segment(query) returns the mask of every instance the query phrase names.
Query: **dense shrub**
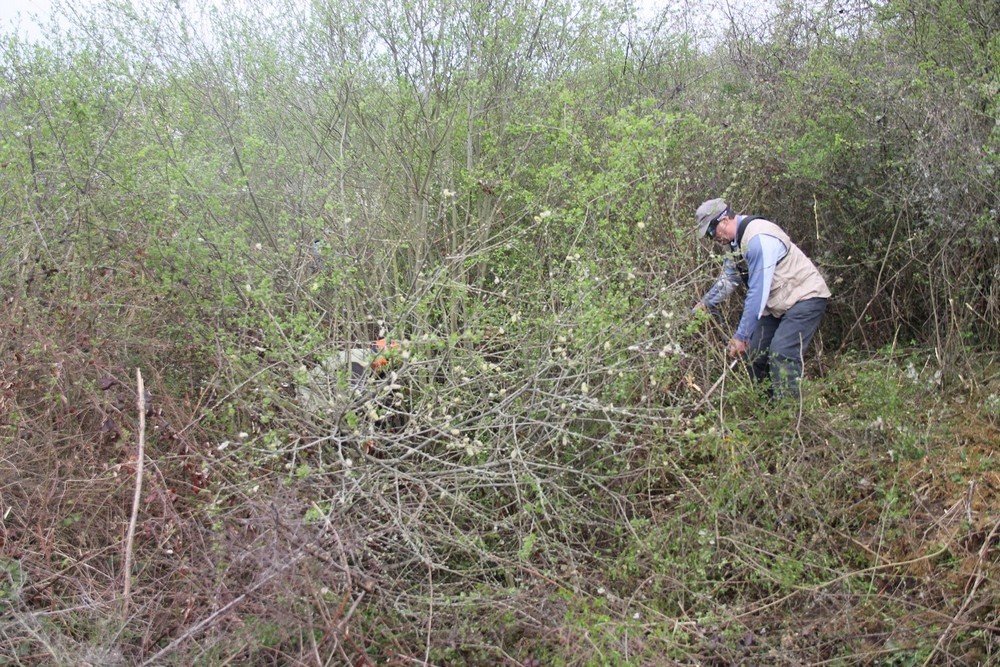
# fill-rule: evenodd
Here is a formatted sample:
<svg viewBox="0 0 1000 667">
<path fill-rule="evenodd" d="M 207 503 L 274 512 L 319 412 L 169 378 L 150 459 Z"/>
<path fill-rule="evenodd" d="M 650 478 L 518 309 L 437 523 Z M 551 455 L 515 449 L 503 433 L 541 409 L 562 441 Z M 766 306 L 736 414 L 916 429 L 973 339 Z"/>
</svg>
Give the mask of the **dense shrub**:
<svg viewBox="0 0 1000 667">
<path fill-rule="evenodd" d="M 607 664 L 987 661 L 996 655 L 996 484 L 998 296 L 997 185 L 997 15 L 986 0 L 831 4 L 783 3 L 771 22 L 705 20 L 694 10 L 639 18 L 630 2 L 384 3 L 360 0 L 203 13 L 183 2 L 146 9 L 109 1 L 35 44 L 7 34 L 0 63 L 0 213 L 3 227 L 0 410 L 0 656 L 15 662 L 114 663 L 423 661 L 438 664 Z M 803 405 L 767 407 L 719 349 L 728 326 L 689 313 L 719 263 L 691 234 L 693 209 L 711 195 L 784 225 L 828 275 L 835 295 Z M 343 352 L 379 339 L 389 339 L 385 368 L 353 392 L 347 377 L 332 372 L 329 402 L 303 402 L 301 389 Z M 131 513 L 141 435 L 147 461 L 137 514 Z M 133 572 L 124 572 L 126 528 L 138 520 Z M 140 421 L 135 369 L 146 378 L 148 409 Z"/>
</svg>

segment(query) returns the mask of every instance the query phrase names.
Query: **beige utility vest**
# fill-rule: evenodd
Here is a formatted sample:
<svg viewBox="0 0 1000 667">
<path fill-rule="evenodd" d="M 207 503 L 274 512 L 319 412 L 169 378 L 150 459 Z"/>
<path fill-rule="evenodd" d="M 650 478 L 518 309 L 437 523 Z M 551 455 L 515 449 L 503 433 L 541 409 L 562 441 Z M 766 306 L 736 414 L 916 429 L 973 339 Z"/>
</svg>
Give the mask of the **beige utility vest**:
<svg viewBox="0 0 1000 667">
<path fill-rule="evenodd" d="M 767 234 L 780 240 L 787 249 L 786 255 L 780 260 L 775 268 L 764 314 L 780 317 L 797 302 L 812 298 L 829 298 L 831 294 L 824 279 L 810 259 L 794 244 L 783 230 L 773 223 L 764 219 L 755 219 L 748 224 L 741 240 L 740 249 L 745 257 L 751 239 L 760 234 Z"/>
</svg>

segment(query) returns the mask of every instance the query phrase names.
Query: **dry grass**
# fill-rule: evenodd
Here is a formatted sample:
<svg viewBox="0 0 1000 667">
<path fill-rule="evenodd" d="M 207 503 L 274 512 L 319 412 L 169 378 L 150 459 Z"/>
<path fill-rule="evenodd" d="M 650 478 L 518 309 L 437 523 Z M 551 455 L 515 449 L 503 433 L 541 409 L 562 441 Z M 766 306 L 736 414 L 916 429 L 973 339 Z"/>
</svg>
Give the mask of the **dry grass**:
<svg viewBox="0 0 1000 667">
<path fill-rule="evenodd" d="M 583 369 L 567 360 L 597 347 L 592 340 L 568 340 L 559 364 L 524 366 L 525 342 L 484 341 L 450 348 L 410 342 L 411 359 L 394 358 L 392 381 L 405 386 L 405 403 L 376 404 L 398 418 L 335 431 L 331 419 L 303 411 L 283 386 L 290 378 L 274 371 L 232 385 L 219 378 L 240 376 L 238 368 L 201 368 L 205 382 L 186 390 L 150 366 L 147 471 L 140 505 L 130 606 L 122 598 L 126 528 L 136 479 L 137 395 L 126 369 L 136 358 L 170 359 L 167 339 L 99 338 L 84 307 L 69 317 L 26 300 L 13 303 L 1 328 L 12 363 L 3 364 L 2 603 L 6 608 L 0 643 L 9 661 L 120 664 L 242 661 L 281 664 L 400 664 L 695 663 L 826 663 L 977 664 L 997 655 L 997 417 L 978 401 L 996 387 L 984 384 L 944 392 L 907 385 L 903 364 L 891 359 L 839 360 L 809 392 L 803 411 L 767 410 L 734 372 L 707 404 L 702 394 L 724 362 L 710 359 L 659 368 L 660 355 L 590 355 Z M 667 381 L 635 388 L 625 403 L 608 405 L 616 372 L 650 363 L 639 375 Z M 495 372 L 455 373 L 485 358 Z M 898 387 L 899 397 L 887 397 L 875 379 Z M 173 378 L 199 372 L 173 368 Z"/>
</svg>

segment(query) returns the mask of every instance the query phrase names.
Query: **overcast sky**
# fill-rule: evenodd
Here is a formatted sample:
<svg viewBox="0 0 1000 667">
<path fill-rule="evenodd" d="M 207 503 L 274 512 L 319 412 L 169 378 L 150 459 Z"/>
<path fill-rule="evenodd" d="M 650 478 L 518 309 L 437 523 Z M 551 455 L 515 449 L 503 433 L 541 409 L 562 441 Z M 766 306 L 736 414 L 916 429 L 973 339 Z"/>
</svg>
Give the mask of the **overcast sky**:
<svg viewBox="0 0 1000 667">
<path fill-rule="evenodd" d="M 42 34 L 38 24 L 40 22 L 45 23 L 49 17 L 53 4 L 52 0 L 0 0 L 0 30 L 5 34 L 15 29 L 24 36 L 30 39 L 38 38 Z M 87 5 L 92 4 L 94 0 L 73 0 L 72 5 L 76 10 L 83 10 Z M 41 22 L 36 18 L 41 16 Z"/>
<path fill-rule="evenodd" d="M 0 32 L 5 33 L 16 30 L 29 39 L 35 39 L 41 36 L 42 32 L 38 25 L 37 17 L 41 17 L 41 23 L 47 22 L 55 0 L 0 0 Z M 70 7 L 72 11 L 85 11 L 88 6 L 94 4 L 100 0 L 64 0 L 62 4 L 66 7 Z M 657 8 L 661 7 L 671 0 L 638 0 L 639 6 L 650 13 Z M 222 0 L 222 4 L 229 5 L 240 0 Z M 208 2 L 215 2 L 220 0 L 208 0 Z"/>
<path fill-rule="evenodd" d="M 691 19 L 702 27 L 708 24 L 726 24 L 728 11 L 735 10 L 742 15 L 742 20 L 755 22 L 766 21 L 777 0 L 635 0 L 642 18 L 652 18 L 665 6 L 686 7 Z M 51 19 L 53 7 L 57 5 L 62 7 L 62 13 L 85 14 L 89 7 L 100 4 L 103 0 L 0 0 L 0 34 L 8 34 L 13 31 L 29 41 L 39 40 L 46 32 L 38 24 L 48 25 Z M 226 7 L 243 4 L 247 0 L 172 0 L 189 9 L 203 9 L 209 6 Z M 143 4 L 158 3 L 163 0 L 131 0 Z M 694 24 L 688 24 L 688 29 L 699 29 Z"/>
<path fill-rule="evenodd" d="M 35 12 L 48 13 L 50 6 L 50 0 L 6 0 L 0 4 L 0 28 L 6 33 L 15 26 L 16 18 L 19 12 L 24 13 Z"/>
</svg>

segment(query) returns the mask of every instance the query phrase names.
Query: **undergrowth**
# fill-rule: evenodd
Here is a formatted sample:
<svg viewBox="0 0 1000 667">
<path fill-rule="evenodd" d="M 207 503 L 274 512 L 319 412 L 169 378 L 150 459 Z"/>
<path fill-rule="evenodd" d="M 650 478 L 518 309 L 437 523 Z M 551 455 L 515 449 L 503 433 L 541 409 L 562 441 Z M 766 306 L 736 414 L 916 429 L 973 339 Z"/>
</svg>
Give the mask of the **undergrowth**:
<svg viewBox="0 0 1000 667">
<path fill-rule="evenodd" d="M 543 388 L 566 381 L 567 359 L 539 374 L 536 359 L 492 329 L 489 340 L 471 336 L 468 347 L 409 342 L 391 358 L 392 381 L 406 386 L 406 423 L 369 423 L 362 407 L 354 430 L 302 409 L 282 387 L 294 381 L 286 368 L 226 390 L 218 378 L 203 377 L 196 392 L 180 392 L 178 382 L 195 371 L 148 372 L 147 459 L 132 598 L 122 601 L 122 537 L 134 480 L 135 385 L 118 360 L 138 352 L 121 338 L 80 344 L 81 318 L 53 321 L 42 344 L 24 302 L 10 309 L 5 344 L 18 361 L 4 370 L 3 562 L 3 650 L 13 662 L 306 661 L 317 652 L 353 662 L 401 661 L 408 655 L 437 664 L 870 663 L 985 662 L 996 654 L 998 460 L 995 376 L 962 376 L 946 386 L 931 354 L 921 349 L 842 356 L 806 385 L 802 404 L 769 404 L 737 369 L 707 403 L 693 373 L 711 372 L 721 361 L 688 367 L 688 375 L 616 408 L 579 383 L 618 374 L 617 352 L 588 362 L 572 399 Z M 486 364 L 473 379 L 460 371 L 474 363 Z M 687 346 L 714 332 L 698 328 Z M 194 356 L 191 362 L 203 370 L 209 358 Z"/>
<path fill-rule="evenodd" d="M 467 664 L 471 665 L 990 664 L 998 659 L 998 382 L 997 16 L 986 0 L 829 4 L 788 2 L 765 24 L 672 5 L 643 21 L 627 2 L 455 2 L 247 3 L 217 13 L 185 0 L 159 3 L 98 2 L 34 44 L 10 33 L 0 46 L 0 664 Z M 723 353 L 740 307 L 731 302 L 718 321 L 690 308 L 722 262 L 692 236 L 691 212 L 710 195 L 781 224 L 827 276 L 834 295 L 808 362 L 803 402 L 772 404 Z M 362 377 L 346 372 L 355 354 Z"/>
</svg>

